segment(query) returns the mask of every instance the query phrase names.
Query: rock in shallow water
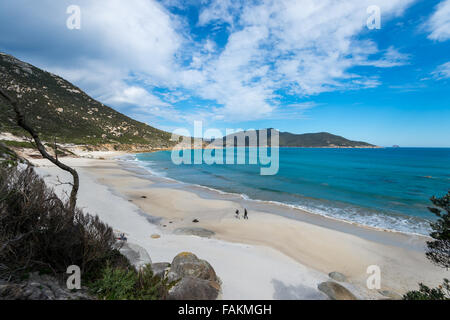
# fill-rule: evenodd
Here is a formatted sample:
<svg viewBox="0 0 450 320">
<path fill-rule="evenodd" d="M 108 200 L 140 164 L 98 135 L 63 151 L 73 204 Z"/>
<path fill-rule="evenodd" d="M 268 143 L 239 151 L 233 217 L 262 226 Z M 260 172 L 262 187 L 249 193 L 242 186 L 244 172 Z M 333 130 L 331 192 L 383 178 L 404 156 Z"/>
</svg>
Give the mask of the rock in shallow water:
<svg viewBox="0 0 450 320">
<path fill-rule="evenodd" d="M 318 289 L 324 293 L 332 300 L 357 300 L 357 298 L 347 289 L 341 285 L 335 282 L 331 281 L 328 281 L 321 283 L 318 285 Z"/>
</svg>

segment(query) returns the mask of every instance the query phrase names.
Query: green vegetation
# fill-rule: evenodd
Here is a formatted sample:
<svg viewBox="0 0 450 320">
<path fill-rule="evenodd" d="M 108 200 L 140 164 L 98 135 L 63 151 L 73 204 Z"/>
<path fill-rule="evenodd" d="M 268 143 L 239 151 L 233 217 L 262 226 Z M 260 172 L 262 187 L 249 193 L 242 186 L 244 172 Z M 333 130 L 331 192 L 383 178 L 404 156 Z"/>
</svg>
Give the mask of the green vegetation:
<svg viewBox="0 0 450 320">
<path fill-rule="evenodd" d="M 151 147 L 169 147 L 173 144 L 170 140 L 171 134 L 134 120 L 93 99 L 81 90 L 65 80 L 53 74 L 46 72 L 6 54 L 0 54 L 0 87 L 16 95 L 26 115 L 28 122 L 39 134 L 43 141 L 53 141 L 55 136 L 59 143 L 67 143 L 97 145 L 104 144 L 139 144 Z M 0 132 L 8 132 L 21 136 L 28 136 L 16 123 L 14 111 L 9 105 L 0 100 Z"/>
<path fill-rule="evenodd" d="M 444 279 L 443 284 L 436 288 L 430 288 L 420 282 L 419 287 L 419 291 L 412 291 L 408 292 L 403 296 L 404 300 L 450 300 L 450 284 L 448 279 Z"/>
<path fill-rule="evenodd" d="M 432 231 L 429 235 L 435 240 L 427 242 L 427 250 L 426 255 L 428 259 L 438 266 L 448 269 L 450 266 L 450 190 L 446 195 L 441 198 L 432 197 L 430 200 L 436 206 L 427 209 L 438 217 L 437 221 L 431 224 Z M 403 298 L 406 300 L 450 300 L 450 284 L 448 279 L 444 279 L 443 284 L 436 288 L 430 288 L 420 282 L 418 291 L 411 291 L 406 293 Z"/>
<path fill-rule="evenodd" d="M 349 140 L 340 136 L 334 135 L 326 132 L 316 133 L 298 134 L 294 134 L 286 132 L 280 132 L 280 147 L 326 147 L 330 146 L 343 147 L 374 147 L 370 144 L 365 142 Z"/>
<path fill-rule="evenodd" d="M 173 146 L 177 142 L 171 141 L 171 134 L 132 119 L 91 98 L 79 88 L 58 76 L 44 71 L 8 55 L 0 53 L 0 87 L 17 95 L 29 123 L 39 134 L 43 141 L 52 141 L 56 137 L 59 143 L 70 143 L 86 145 L 93 145 L 112 144 L 122 151 L 128 145 L 137 145 L 155 148 L 167 148 Z M 374 147 L 369 143 L 349 140 L 326 132 L 303 134 L 294 134 L 286 132 L 280 132 L 280 147 Z M 0 131 L 22 136 L 28 135 L 16 125 L 14 111 L 0 100 Z"/>
<path fill-rule="evenodd" d="M 10 161 L 4 158 L 0 167 L 0 280 L 11 281 L 25 279 L 31 271 L 43 274 L 50 274 L 63 281 L 66 276 L 66 268 L 71 265 L 78 265 L 81 270 L 83 283 L 87 284 L 100 299 L 164 299 L 169 288 L 166 282 L 154 276 L 149 266 L 138 272 L 120 252 L 112 229 L 98 218 L 78 209 L 70 210 L 68 203 L 60 200 L 55 194 L 34 171 L 31 167 L 21 169 L 14 165 L 4 165 L 5 161 Z M 7 148 L 0 145 L 0 149 L 9 152 Z"/>
<path fill-rule="evenodd" d="M 5 167 L 16 166 L 18 161 L 18 158 L 15 152 L 11 150 L 4 144 L 0 142 L 0 168 Z"/>
<path fill-rule="evenodd" d="M 352 141 L 339 136 L 324 132 L 318 133 L 294 134 L 287 132 L 279 132 L 279 147 L 355 147 L 373 147 L 375 146 L 365 142 L 356 141 Z M 244 135 L 253 132 L 251 130 L 246 132 L 239 132 L 223 138 L 223 142 L 225 146 L 227 138 L 237 138 L 235 145 L 240 144 L 239 140 L 244 141 Z M 256 130 L 252 133 L 256 133 L 256 141 L 259 145 L 259 130 Z M 245 140 L 245 146 L 256 146 L 248 141 L 251 140 Z M 267 142 L 270 146 L 270 137 L 271 133 L 268 129 L 267 133 L 269 137 Z M 244 146 L 243 144 L 238 146 Z"/>
<path fill-rule="evenodd" d="M 96 216 L 85 214 L 80 210 L 70 211 L 67 205 L 56 196 L 51 189 L 47 188 L 44 182 L 34 171 L 31 167 L 20 169 L 16 167 L 2 168 L 0 174 L 0 260 L 2 264 L 0 276 L 14 276 L 20 274 L 21 270 L 40 269 L 45 268 L 51 270 L 56 274 L 64 274 L 68 265 L 79 265 L 83 273 L 95 272 L 98 261 L 105 261 L 112 256 L 115 242 L 113 231 Z"/>
<path fill-rule="evenodd" d="M 4 140 L 0 140 L 0 142 L 9 147 L 23 148 L 27 148 L 36 149 L 36 147 L 33 143 L 26 141 L 20 141 Z"/>
<path fill-rule="evenodd" d="M 108 300 L 159 300 L 165 298 L 170 287 L 166 280 L 162 280 L 153 274 L 150 264 L 145 266 L 141 270 L 114 268 L 108 265 L 103 271 L 101 277 L 97 280 L 89 284 L 90 290 L 91 292 L 101 299 Z"/>
<path fill-rule="evenodd" d="M 437 221 L 431 224 L 433 231 L 430 235 L 434 240 L 427 242 L 428 249 L 426 253 L 427 258 L 435 264 L 448 270 L 450 267 L 450 190 L 448 194 L 441 198 L 432 197 L 431 200 L 435 207 L 433 208 L 429 208 L 430 212 L 434 213 L 438 217 Z"/>
</svg>

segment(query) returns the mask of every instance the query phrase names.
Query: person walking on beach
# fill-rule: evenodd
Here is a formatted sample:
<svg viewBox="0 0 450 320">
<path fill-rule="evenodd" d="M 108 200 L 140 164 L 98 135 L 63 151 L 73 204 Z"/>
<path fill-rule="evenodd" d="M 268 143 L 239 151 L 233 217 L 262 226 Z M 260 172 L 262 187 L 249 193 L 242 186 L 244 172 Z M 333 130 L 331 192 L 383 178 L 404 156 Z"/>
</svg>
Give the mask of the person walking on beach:
<svg viewBox="0 0 450 320">
<path fill-rule="evenodd" d="M 248 219 L 248 213 L 246 207 L 244 210 L 244 219 Z"/>
<path fill-rule="evenodd" d="M 239 215 L 239 211 L 238 208 L 235 212 L 236 215 L 234 216 L 238 219 L 240 219 Z"/>
</svg>

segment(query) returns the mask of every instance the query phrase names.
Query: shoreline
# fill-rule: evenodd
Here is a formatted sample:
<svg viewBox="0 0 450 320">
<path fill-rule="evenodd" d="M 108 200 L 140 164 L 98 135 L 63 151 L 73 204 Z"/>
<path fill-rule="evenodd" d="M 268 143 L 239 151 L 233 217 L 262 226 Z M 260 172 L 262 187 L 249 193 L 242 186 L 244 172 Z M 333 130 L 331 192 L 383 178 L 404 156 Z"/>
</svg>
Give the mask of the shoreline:
<svg viewBox="0 0 450 320">
<path fill-rule="evenodd" d="M 248 204 L 252 200 L 237 199 L 235 195 L 218 195 L 211 191 L 199 191 L 200 187 L 165 180 L 161 177 L 154 176 L 144 169 L 130 163 L 124 167 L 123 160 L 101 160 L 78 158 L 67 158 L 67 163 L 76 167 L 83 179 L 92 179 L 88 189 L 105 187 L 113 194 L 120 197 L 123 203 L 134 206 L 155 223 L 163 239 L 170 238 L 172 243 L 178 243 L 181 252 L 186 237 L 215 248 L 211 241 L 218 241 L 223 245 L 251 246 L 256 251 L 261 250 L 265 252 L 262 256 L 258 252 L 258 259 L 265 259 L 275 254 L 283 256 L 290 263 L 284 262 L 283 267 L 296 265 L 296 271 L 301 265 L 307 271 L 315 274 L 315 279 L 327 279 L 328 272 L 337 271 L 343 273 L 349 278 L 349 284 L 355 293 L 364 299 L 383 299 L 377 291 L 365 289 L 367 267 L 374 264 L 379 265 L 382 271 L 382 290 L 393 290 L 400 293 L 417 288 L 420 281 L 428 285 L 437 285 L 447 274 L 426 260 L 424 252 L 425 236 L 375 230 L 305 212 L 298 214 L 299 209 L 280 208 L 274 204 L 262 203 Z M 57 174 L 63 177 L 63 173 L 55 173 L 56 168 L 42 161 L 32 160 L 40 166 L 36 170 L 50 180 Z M 198 228 L 214 232 L 210 238 L 203 238 L 191 235 L 179 235 L 174 232 L 184 229 Z M 108 213 L 99 211 L 95 213 L 115 228 L 124 229 L 120 217 L 110 217 Z M 239 283 L 235 283 L 235 288 L 223 293 L 225 299 L 239 298 L 244 290 Z M 243 210 L 244 205 L 249 208 L 249 220 L 239 220 L 234 218 L 234 209 Z M 147 249 L 153 260 L 153 242 L 138 237 L 136 241 Z M 236 271 L 218 269 L 218 273 L 225 273 L 224 282 L 232 282 L 230 272 L 236 277 Z M 277 298 L 272 284 L 264 293 L 265 298 Z M 80 199 L 89 211 L 95 206 L 94 199 L 83 201 L 80 194 Z M 256 298 L 260 296 L 255 289 L 252 294 L 241 298 Z M 137 229 L 143 226 L 134 225 L 128 227 L 127 232 Z M 214 257 L 200 256 L 211 261 L 215 269 Z M 265 262 L 270 265 L 278 263 L 271 258 Z M 242 263 L 235 261 L 238 271 L 243 267 Z M 299 219 L 293 219 L 294 210 Z M 195 250 L 204 250 L 196 244 Z M 267 256 L 267 250 L 273 253 Z M 194 218 L 200 222 L 194 223 Z M 307 290 L 313 290 L 314 285 Z"/>
<path fill-rule="evenodd" d="M 123 160 L 122 156 L 130 156 L 135 154 L 127 154 L 110 159 L 118 162 L 121 168 L 143 179 L 148 179 L 150 174 L 152 181 L 166 181 L 172 186 L 168 187 L 162 187 L 169 189 L 175 185 L 179 185 L 175 188 L 191 192 L 206 200 L 219 200 L 232 201 L 240 204 L 242 208 L 248 208 L 265 213 L 297 221 L 309 223 L 322 227 L 358 236 L 370 241 L 374 241 L 383 244 L 394 245 L 416 250 L 421 251 L 415 246 L 408 245 L 411 241 L 423 243 L 432 239 L 427 235 L 411 232 L 406 232 L 367 225 L 360 223 L 310 211 L 299 207 L 276 201 L 252 199 L 242 194 L 228 192 L 206 186 L 180 181 L 173 178 L 163 176 L 144 167 L 138 164 L 133 161 Z M 402 240 L 407 238 L 407 242 Z"/>
<path fill-rule="evenodd" d="M 142 162 L 136 158 L 136 154 L 143 154 L 151 152 L 137 153 L 130 153 L 111 158 L 111 160 L 117 160 L 120 162 L 127 162 L 135 165 L 146 172 L 154 176 L 154 178 L 169 180 L 187 186 L 187 188 L 200 189 L 197 193 L 208 193 L 208 191 L 214 194 L 210 197 L 227 195 L 239 198 L 234 201 L 244 201 L 252 203 L 258 203 L 262 205 L 274 206 L 278 206 L 295 211 L 300 212 L 304 215 L 308 215 L 319 216 L 327 220 L 327 219 L 335 221 L 339 223 L 343 223 L 373 231 L 386 232 L 422 237 L 428 240 L 432 239 L 426 234 L 411 231 L 397 230 L 393 228 L 371 225 L 367 223 L 352 220 L 334 216 L 329 214 L 313 211 L 313 209 L 303 208 L 298 205 L 286 203 L 279 201 L 268 200 L 251 198 L 247 195 L 243 193 L 239 193 L 224 191 L 219 189 L 198 184 L 181 181 L 170 177 L 165 176 L 163 172 L 155 171 L 138 163 Z M 412 217 L 412 218 L 419 219 L 424 223 L 429 221 L 425 219 Z M 123 158 L 131 156 L 135 158 L 131 161 Z M 298 219 L 295 215 L 290 215 L 289 218 Z M 155 150 L 150 153 L 157 152 L 168 150 Z M 126 169 L 126 166 L 122 166 Z M 132 171 L 130 172 L 137 173 Z"/>
</svg>

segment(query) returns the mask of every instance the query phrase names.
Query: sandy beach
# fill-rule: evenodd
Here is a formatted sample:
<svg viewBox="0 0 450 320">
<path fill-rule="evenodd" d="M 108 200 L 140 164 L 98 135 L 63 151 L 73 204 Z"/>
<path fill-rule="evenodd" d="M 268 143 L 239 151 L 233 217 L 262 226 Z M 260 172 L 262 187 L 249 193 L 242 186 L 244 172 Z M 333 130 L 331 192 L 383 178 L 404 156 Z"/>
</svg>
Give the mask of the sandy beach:
<svg viewBox="0 0 450 320">
<path fill-rule="evenodd" d="M 88 158 L 64 158 L 64 162 L 76 168 L 80 175 L 80 188 L 78 205 L 91 214 L 96 214 L 116 230 L 126 233 L 130 242 L 136 243 L 147 250 L 153 262 L 170 262 L 177 253 L 184 251 L 189 251 L 210 262 L 222 281 L 222 299 L 326 299 L 325 295 L 316 289 L 318 284 L 329 279 L 328 273 L 334 271 L 342 273 L 348 277 L 348 281 L 342 284 L 351 290 L 359 299 L 385 299 L 376 289 L 368 289 L 366 285 L 368 266 L 379 265 L 381 272 L 381 289 L 402 293 L 417 288 L 419 281 L 431 286 L 437 285 L 450 273 L 434 266 L 425 258 L 424 252 L 426 237 L 415 235 L 383 231 L 331 219 L 299 210 L 269 203 L 249 201 L 234 195 L 224 194 L 152 175 L 133 163 L 114 159 L 117 153 L 90 154 Z M 57 175 L 62 180 L 70 181 L 69 176 L 45 160 L 33 160 L 37 171 L 60 194 L 64 194 L 65 185 L 55 186 Z M 234 213 L 237 208 L 242 212 L 245 206 L 249 211 L 249 220 L 236 219 Z M 157 240 L 150 236 L 156 234 L 161 236 Z M 94 159 L 101 157 L 107 160 Z"/>
</svg>

